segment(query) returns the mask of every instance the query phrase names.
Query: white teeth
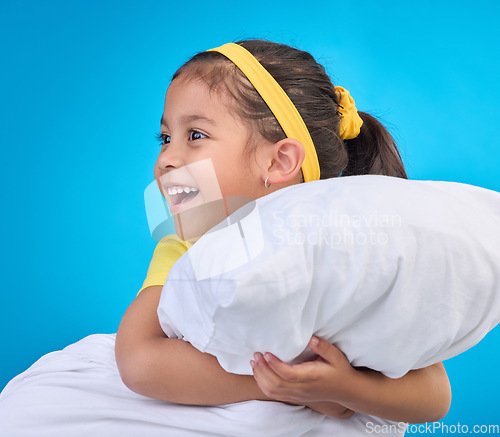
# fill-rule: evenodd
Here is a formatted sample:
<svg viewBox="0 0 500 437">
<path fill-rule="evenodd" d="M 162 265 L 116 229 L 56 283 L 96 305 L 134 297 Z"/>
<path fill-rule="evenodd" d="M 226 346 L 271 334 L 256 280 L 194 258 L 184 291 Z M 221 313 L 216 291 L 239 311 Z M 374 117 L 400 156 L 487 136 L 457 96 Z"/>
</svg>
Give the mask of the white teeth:
<svg viewBox="0 0 500 437">
<path fill-rule="evenodd" d="M 185 192 L 186 194 L 193 191 L 199 191 L 197 188 L 184 186 L 179 186 L 181 187 L 173 188 L 171 187 L 167 189 L 168 194 L 171 195 L 179 194 L 180 193 Z"/>
</svg>

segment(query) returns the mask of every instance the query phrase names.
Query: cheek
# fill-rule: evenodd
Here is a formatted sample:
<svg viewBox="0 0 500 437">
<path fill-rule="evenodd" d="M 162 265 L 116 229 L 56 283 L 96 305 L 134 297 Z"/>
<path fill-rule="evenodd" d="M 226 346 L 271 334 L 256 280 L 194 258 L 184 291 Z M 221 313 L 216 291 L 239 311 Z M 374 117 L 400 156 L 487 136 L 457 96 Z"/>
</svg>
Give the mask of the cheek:
<svg viewBox="0 0 500 437">
<path fill-rule="evenodd" d="M 224 182 L 221 184 L 223 193 L 228 196 L 247 196 L 255 198 L 255 194 L 258 190 L 258 181 L 253 175 L 246 173 L 237 173 L 233 175 L 228 175 L 229 177 L 224 178 Z"/>
</svg>

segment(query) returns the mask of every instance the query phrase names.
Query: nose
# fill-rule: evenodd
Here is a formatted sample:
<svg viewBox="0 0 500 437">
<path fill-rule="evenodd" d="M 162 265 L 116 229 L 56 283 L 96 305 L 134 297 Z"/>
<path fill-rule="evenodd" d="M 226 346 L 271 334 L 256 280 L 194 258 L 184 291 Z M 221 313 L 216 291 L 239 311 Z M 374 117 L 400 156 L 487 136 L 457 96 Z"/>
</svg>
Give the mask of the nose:
<svg viewBox="0 0 500 437">
<path fill-rule="evenodd" d="M 164 146 L 157 159 L 156 164 L 158 170 L 163 174 L 174 169 L 182 166 L 183 164 L 180 154 L 180 147 L 176 147 L 171 141 L 168 145 Z"/>
</svg>

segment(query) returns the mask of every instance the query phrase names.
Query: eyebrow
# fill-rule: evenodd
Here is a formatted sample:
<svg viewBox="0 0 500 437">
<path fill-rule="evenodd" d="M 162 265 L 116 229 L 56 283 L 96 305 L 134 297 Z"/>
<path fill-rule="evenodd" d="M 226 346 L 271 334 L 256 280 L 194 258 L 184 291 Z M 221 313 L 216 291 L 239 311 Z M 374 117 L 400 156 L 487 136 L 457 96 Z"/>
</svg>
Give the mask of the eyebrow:
<svg viewBox="0 0 500 437">
<path fill-rule="evenodd" d="M 191 123 L 197 121 L 204 121 L 215 126 L 217 125 L 217 122 L 203 115 L 199 114 L 186 114 L 188 115 L 183 115 L 180 119 L 181 122 L 185 124 Z M 160 123 L 162 125 L 167 126 L 166 118 L 162 116 Z"/>
</svg>

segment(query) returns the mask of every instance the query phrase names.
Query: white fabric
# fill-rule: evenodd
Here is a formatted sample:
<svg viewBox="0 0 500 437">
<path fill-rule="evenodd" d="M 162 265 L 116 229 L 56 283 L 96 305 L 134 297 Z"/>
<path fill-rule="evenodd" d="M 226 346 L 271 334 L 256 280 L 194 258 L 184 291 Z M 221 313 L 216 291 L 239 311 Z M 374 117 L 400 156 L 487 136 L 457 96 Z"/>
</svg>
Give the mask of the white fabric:
<svg viewBox="0 0 500 437">
<path fill-rule="evenodd" d="M 95 334 L 65 348 L 45 355 L 28 369 L 10 381 L 0 395 L 0 437 L 218 437 L 227 436 L 250 437 L 335 437 L 366 437 L 366 430 L 378 429 L 374 436 L 404 436 L 404 428 L 396 423 L 356 413 L 350 419 L 335 419 L 324 416 L 304 407 L 297 407 L 276 402 L 251 401 L 221 406 L 208 407 L 179 405 L 147 398 L 130 391 L 121 381 L 114 358 L 115 334 Z"/>
<path fill-rule="evenodd" d="M 500 193 L 460 183 L 406 180 L 384 176 L 367 175 L 321 180 L 293 186 L 270 194 L 241 210 L 200 238 L 174 265 L 163 288 L 158 314 L 166 335 L 184 338 L 200 350 L 215 355 L 226 370 L 233 373 L 252 374 L 249 362 L 256 351 L 271 351 L 287 363 L 303 353 L 307 355 L 307 344 L 313 333 L 340 347 L 354 366 L 365 366 L 398 378 L 412 369 L 423 367 L 453 357 L 478 343 L 500 321 Z"/>
</svg>

